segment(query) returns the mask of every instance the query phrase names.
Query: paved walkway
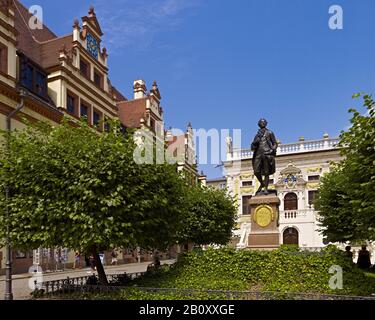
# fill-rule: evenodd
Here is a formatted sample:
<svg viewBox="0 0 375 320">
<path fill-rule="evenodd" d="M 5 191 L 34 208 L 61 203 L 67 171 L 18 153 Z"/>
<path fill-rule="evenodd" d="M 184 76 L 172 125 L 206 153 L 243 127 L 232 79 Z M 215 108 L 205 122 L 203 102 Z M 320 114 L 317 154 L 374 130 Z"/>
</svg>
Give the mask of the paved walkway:
<svg viewBox="0 0 375 320">
<path fill-rule="evenodd" d="M 14 299 L 29 299 L 30 297 L 31 290 L 29 286 L 29 281 L 33 275 L 29 274 L 20 274 L 15 276 L 14 274 L 12 283 L 13 287 L 13 293 Z M 130 273 L 143 272 L 147 270 L 147 266 L 152 262 L 143 262 L 141 263 L 123 264 L 115 266 L 104 266 L 107 275 L 113 274 Z M 43 273 L 43 281 L 66 279 L 66 277 L 75 277 L 86 276 L 92 274 L 91 268 L 83 268 L 81 269 L 68 269 L 64 271 L 47 273 Z M 0 276 L 0 300 L 3 299 L 5 291 L 5 276 Z M 170 264 L 175 262 L 175 260 L 164 260 L 160 262 L 163 264 Z"/>
</svg>

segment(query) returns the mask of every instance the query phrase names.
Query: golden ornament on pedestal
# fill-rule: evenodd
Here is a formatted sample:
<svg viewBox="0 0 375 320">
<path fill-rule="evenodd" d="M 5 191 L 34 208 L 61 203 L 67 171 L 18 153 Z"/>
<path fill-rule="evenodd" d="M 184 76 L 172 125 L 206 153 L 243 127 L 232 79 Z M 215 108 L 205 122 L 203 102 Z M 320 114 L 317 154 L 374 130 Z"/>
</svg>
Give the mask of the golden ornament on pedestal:
<svg viewBox="0 0 375 320">
<path fill-rule="evenodd" d="M 255 222 L 261 227 L 264 227 L 262 228 L 269 226 L 270 224 L 274 219 L 274 215 L 273 211 L 271 207 L 267 205 L 260 205 L 255 209 L 253 217 Z"/>
</svg>

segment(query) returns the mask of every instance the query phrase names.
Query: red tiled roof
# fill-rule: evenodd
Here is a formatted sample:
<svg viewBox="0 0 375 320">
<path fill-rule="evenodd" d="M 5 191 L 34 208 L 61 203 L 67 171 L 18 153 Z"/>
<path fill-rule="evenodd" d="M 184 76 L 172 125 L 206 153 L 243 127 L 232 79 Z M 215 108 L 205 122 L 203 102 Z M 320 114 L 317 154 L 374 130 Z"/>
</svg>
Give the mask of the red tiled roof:
<svg viewBox="0 0 375 320">
<path fill-rule="evenodd" d="M 33 29 L 27 28 L 27 32 L 26 33 L 32 36 L 38 42 L 42 42 L 57 38 L 57 37 L 47 26 L 43 24 L 43 28 L 41 29 Z M 33 16 L 29 11 L 20 1 L 16 0 L 14 1 L 15 7 L 15 12 L 16 22 L 19 22 L 18 23 L 22 21 L 23 25 L 28 26 L 28 23 L 31 17 Z"/>
<path fill-rule="evenodd" d="M 68 49 L 72 47 L 72 35 L 62 37 L 58 37 L 46 26 L 43 24 L 43 29 L 30 29 L 28 23 L 32 15 L 20 2 L 16 0 L 15 2 L 15 28 L 19 31 L 17 49 L 24 53 L 28 57 L 33 60 L 44 68 L 59 64 L 58 63 L 59 52 L 62 48 L 64 44 Z"/>
<path fill-rule="evenodd" d="M 67 51 L 69 57 L 69 51 L 71 51 L 73 47 L 73 33 L 58 38 L 48 27 L 43 24 L 43 28 L 34 30 L 30 29 L 28 23 L 32 15 L 24 5 L 17 0 L 14 0 L 15 8 L 15 27 L 19 33 L 17 39 L 17 49 L 25 55 L 43 68 L 47 69 L 54 66 L 59 65 L 59 56 L 60 52 L 64 47 Z M 114 87 L 109 82 L 109 87 L 117 102 L 127 101 L 127 98 L 123 95 Z"/>
<path fill-rule="evenodd" d="M 140 122 L 141 118 L 145 119 L 146 107 L 146 102 L 148 97 L 144 97 L 144 98 L 121 102 L 117 104 L 119 111 L 119 117 L 122 124 L 128 128 L 140 128 Z"/>
<path fill-rule="evenodd" d="M 128 100 L 121 92 L 116 89 L 113 85 L 109 84 L 112 91 L 112 95 L 115 96 L 115 99 L 117 102 L 121 102 L 128 101 Z"/>
<path fill-rule="evenodd" d="M 44 68 L 48 68 L 59 64 L 59 52 L 64 46 L 67 51 L 71 50 L 73 46 L 72 42 L 73 38 L 72 34 L 66 36 L 58 38 L 45 42 L 41 45 L 40 55 L 41 63 Z"/>
</svg>

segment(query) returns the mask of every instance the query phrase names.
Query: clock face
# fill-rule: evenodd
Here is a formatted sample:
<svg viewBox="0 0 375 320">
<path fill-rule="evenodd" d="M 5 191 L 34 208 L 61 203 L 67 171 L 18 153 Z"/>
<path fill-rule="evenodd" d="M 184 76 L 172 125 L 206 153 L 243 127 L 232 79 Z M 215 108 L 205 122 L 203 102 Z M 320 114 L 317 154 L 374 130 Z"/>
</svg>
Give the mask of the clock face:
<svg viewBox="0 0 375 320">
<path fill-rule="evenodd" d="M 98 42 L 95 37 L 94 38 L 91 34 L 87 34 L 87 50 L 91 56 L 95 58 L 96 59 L 98 58 L 99 46 Z"/>
</svg>

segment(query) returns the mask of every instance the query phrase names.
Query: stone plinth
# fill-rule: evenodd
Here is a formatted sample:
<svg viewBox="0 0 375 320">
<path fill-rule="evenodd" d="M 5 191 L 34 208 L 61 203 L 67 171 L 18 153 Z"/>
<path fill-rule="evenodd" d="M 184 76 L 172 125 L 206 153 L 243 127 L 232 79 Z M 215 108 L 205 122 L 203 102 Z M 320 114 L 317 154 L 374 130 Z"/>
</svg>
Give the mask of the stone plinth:
<svg viewBox="0 0 375 320">
<path fill-rule="evenodd" d="M 280 200 L 274 193 L 269 195 L 265 195 L 255 196 L 250 199 L 249 203 L 251 210 L 251 228 L 248 240 L 248 247 L 251 248 L 264 249 L 277 248 L 280 244 L 280 236 L 278 228 L 279 222 L 279 210 Z"/>
</svg>

